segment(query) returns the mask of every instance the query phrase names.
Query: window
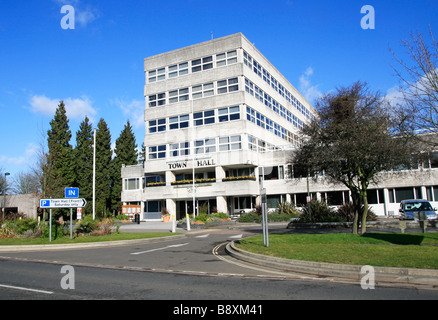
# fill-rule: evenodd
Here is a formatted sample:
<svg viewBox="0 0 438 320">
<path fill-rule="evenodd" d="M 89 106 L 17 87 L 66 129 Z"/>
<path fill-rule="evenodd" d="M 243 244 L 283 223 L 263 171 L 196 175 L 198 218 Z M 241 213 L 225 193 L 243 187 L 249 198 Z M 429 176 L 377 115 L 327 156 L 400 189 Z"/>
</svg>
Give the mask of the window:
<svg viewBox="0 0 438 320">
<path fill-rule="evenodd" d="M 174 103 L 188 100 L 189 98 L 189 90 L 188 88 L 184 88 L 182 89 L 171 91 L 169 93 L 169 103 Z"/>
<path fill-rule="evenodd" d="M 198 72 L 203 70 L 207 70 L 213 68 L 213 60 L 212 56 L 208 56 L 201 59 L 197 59 L 192 61 L 192 72 Z"/>
<path fill-rule="evenodd" d="M 255 60 L 253 60 L 253 70 L 258 76 L 262 77 L 262 68 L 260 64 Z"/>
<path fill-rule="evenodd" d="M 218 110 L 219 118 L 219 122 L 222 122 L 236 120 L 240 119 L 240 107 L 238 106 L 234 106 L 230 107 L 222 108 Z"/>
<path fill-rule="evenodd" d="M 150 160 L 157 159 L 165 158 L 166 156 L 166 145 L 162 145 L 158 146 L 155 146 L 149 147 L 149 157 L 148 157 Z"/>
<path fill-rule="evenodd" d="M 241 136 L 239 135 L 235 136 L 219 137 L 219 151 L 239 150 L 240 149 L 242 148 L 241 141 Z"/>
<path fill-rule="evenodd" d="M 251 70 L 252 68 L 252 57 L 249 55 L 248 55 L 246 51 L 243 52 L 244 58 L 244 64 L 248 66 Z"/>
<path fill-rule="evenodd" d="M 216 139 L 214 138 L 207 138 L 209 139 L 199 140 L 195 141 L 195 153 L 197 154 L 212 153 L 216 152 Z"/>
<path fill-rule="evenodd" d="M 161 132 L 166 131 L 166 118 L 162 118 L 164 119 L 161 119 L 149 121 L 149 133 Z"/>
<path fill-rule="evenodd" d="M 164 80 L 165 80 L 165 68 L 159 68 L 161 69 L 152 70 L 148 72 L 148 80 L 150 83 L 153 82 Z"/>
<path fill-rule="evenodd" d="M 237 51 L 235 50 L 224 53 L 218 54 L 216 56 L 216 66 L 218 67 L 227 65 L 235 63 L 237 63 Z"/>
<path fill-rule="evenodd" d="M 153 107 L 165 105 L 166 98 L 166 94 L 164 93 L 158 93 L 160 94 L 150 95 L 149 98 L 149 107 Z"/>
<path fill-rule="evenodd" d="M 140 182 L 139 184 L 140 179 L 138 178 L 128 178 L 130 179 L 125 179 L 125 190 L 135 190 L 140 189 Z"/>
<path fill-rule="evenodd" d="M 252 82 L 245 78 L 245 88 L 246 92 L 247 92 L 252 95 L 254 96 L 254 84 Z"/>
<path fill-rule="evenodd" d="M 189 127 L 189 115 L 187 114 L 188 115 L 184 115 L 172 117 L 169 118 L 169 128 L 170 130 L 177 129 L 185 128 Z"/>
<path fill-rule="evenodd" d="M 252 108 L 248 107 L 246 107 L 247 113 L 247 120 L 252 122 L 255 123 L 255 112 Z"/>
<path fill-rule="evenodd" d="M 238 78 L 230 78 L 232 79 L 218 81 L 217 84 L 217 88 L 218 94 L 220 94 L 230 92 L 238 91 Z"/>
<path fill-rule="evenodd" d="M 214 95 L 214 84 L 212 83 L 208 83 L 204 84 L 195 86 L 192 87 L 192 95 L 193 99 L 197 99 L 199 98 L 206 97 Z"/>
<path fill-rule="evenodd" d="M 184 142 L 180 143 L 174 143 L 169 145 L 170 155 L 171 157 L 186 156 L 190 154 L 190 142 Z"/>
<path fill-rule="evenodd" d="M 184 63 L 177 64 L 175 65 L 169 66 L 169 78 L 173 78 L 184 75 L 188 74 L 188 62 L 184 62 Z"/>
<path fill-rule="evenodd" d="M 254 151 L 258 152 L 257 151 L 257 138 L 253 137 L 255 136 L 249 135 L 248 136 L 248 149 Z"/>
<path fill-rule="evenodd" d="M 194 113 L 194 125 L 197 126 L 215 123 L 215 110 L 211 110 L 207 111 Z"/>
</svg>

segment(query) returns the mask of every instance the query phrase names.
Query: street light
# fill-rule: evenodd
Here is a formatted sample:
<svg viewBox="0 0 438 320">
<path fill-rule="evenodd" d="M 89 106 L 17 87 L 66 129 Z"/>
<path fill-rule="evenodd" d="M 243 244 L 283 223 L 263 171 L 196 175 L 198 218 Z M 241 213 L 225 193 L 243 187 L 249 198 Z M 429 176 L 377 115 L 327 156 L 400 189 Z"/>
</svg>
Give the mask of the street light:
<svg viewBox="0 0 438 320">
<path fill-rule="evenodd" d="M 6 177 L 11 174 L 9 172 L 5 172 L 5 176 L 4 189 L 4 194 L 3 211 L 3 220 L 5 219 L 5 215 L 6 199 L 6 188 L 7 190 Z"/>
</svg>

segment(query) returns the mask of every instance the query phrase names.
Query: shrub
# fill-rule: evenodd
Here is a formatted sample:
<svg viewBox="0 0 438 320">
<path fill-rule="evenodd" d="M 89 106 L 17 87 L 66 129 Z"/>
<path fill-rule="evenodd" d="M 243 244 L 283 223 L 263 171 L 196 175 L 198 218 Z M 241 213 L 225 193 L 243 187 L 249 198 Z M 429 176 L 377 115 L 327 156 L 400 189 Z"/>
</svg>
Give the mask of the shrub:
<svg viewBox="0 0 438 320">
<path fill-rule="evenodd" d="M 347 221 L 352 222 L 354 219 L 354 210 L 353 203 L 349 202 L 348 202 L 338 208 L 338 214 Z M 367 216 L 367 220 L 370 221 L 376 221 L 377 217 L 375 213 L 373 212 L 371 208 L 369 208 Z M 363 206 L 362 206 L 359 218 L 359 222 L 361 219 L 363 212 Z"/>
<path fill-rule="evenodd" d="M 78 226 L 76 227 L 75 232 L 78 234 L 89 234 L 93 232 L 97 227 L 98 221 L 94 220 L 93 219 L 92 215 L 86 215 L 84 219 L 80 221 Z"/>
<path fill-rule="evenodd" d="M 12 230 L 15 235 L 22 235 L 26 232 L 30 230 L 33 234 L 38 225 L 38 221 L 30 218 L 23 218 L 25 219 L 10 220 L 6 222 L 6 226 L 8 227 Z"/>
<path fill-rule="evenodd" d="M 58 221 L 54 220 L 52 222 L 52 239 L 56 239 L 56 238 L 64 236 L 66 233 L 66 231 L 63 225 L 61 225 Z M 49 221 L 48 221 L 41 224 L 40 225 L 37 232 L 41 233 L 41 238 L 49 238 L 50 236 L 50 228 Z"/>
<path fill-rule="evenodd" d="M 276 212 L 277 214 L 281 214 L 290 215 L 298 217 L 300 214 L 300 213 L 296 208 L 294 204 L 289 202 L 282 202 L 284 203 L 279 203 L 277 206 Z"/>
<path fill-rule="evenodd" d="M 257 223 L 261 222 L 262 216 L 257 214 L 254 212 L 248 212 L 250 213 L 245 213 L 241 215 L 238 219 L 239 222 L 250 223 L 257 222 Z"/>
<path fill-rule="evenodd" d="M 303 212 L 299 217 L 297 222 L 301 223 L 330 222 L 341 222 L 345 221 L 335 210 L 327 206 L 327 205 L 324 201 L 320 201 L 313 199 L 310 203 L 310 214 L 307 206 L 303 207 Z"/>
<path fill-rule="evenodd" d="M 113 221 L 110 219 L 104 219 L 101 221 L 96 223 L 96 227 L 94 229 L 91 233 L 91 236 L 98 236 L 107 235 L 112 233 L 112 228 L 114 225 Z"/>
</svg>

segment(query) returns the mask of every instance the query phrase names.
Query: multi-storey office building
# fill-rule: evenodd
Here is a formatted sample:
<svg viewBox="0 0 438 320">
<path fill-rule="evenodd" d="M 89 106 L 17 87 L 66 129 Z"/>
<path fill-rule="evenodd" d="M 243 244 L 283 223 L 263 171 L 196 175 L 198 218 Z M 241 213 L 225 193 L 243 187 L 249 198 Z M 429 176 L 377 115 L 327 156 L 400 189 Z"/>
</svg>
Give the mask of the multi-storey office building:
<svg viewBox="0 0 438 320">
<path fill-rule="evenodd" d="M 288 174 L 284 157 L 280 156 L 280 167 L 278 156 L 273 150 L 282 150 L 284 156 L 287 149 L 301 142 L 298 133 L 300 128 L 315 115 L 315 110 L 306 100 L 287 80 L 242 34 L 238 33 L 230 36 L 213 40 L 151 57 L 145 59 L 146 84 L 144 93 L 146 100 L 145 116 L 146 132 L 145 136 L 146 160 L 143 166 L 126 167 L 122 169 L 123 186 L 122 201 L 128 205 L 139 205 L 145 218 L 154 218 L 165 207 L 168 211 L 177 213 L 177 218 L 193 211 L 193 196 L 197 207 L 209 211 L 231 212 L 254 208 L 260 193 L 257 168 L 265 168 L 266 179 L 284 179 Z"/>
<path fill-rule="evenodd" d="M 146 79 L 144 94 L 146 99 L 145 116 L 145 137 L 146 157 L 144 165 L 122 167 L 123 186 L 122 197 L 126 212 L 140 212 L 142 219 L 160 219 L 162 208 L 176 214 L 178 219 L 193 211 L 193 203 L 199 212 L 225 212 L 229 214 L 251 210 L 259 203 L 261 189 L 259 176 L 263 175 L 263 183 L 270 207 L 275 207 L 278 202 L 287 201 L 305 204 L 307 193 L 307 180 L 293 179 L 293 169 L 289 164 L 290 150 L 300 143 L 299 129 L 316 115 L 316 111 L 289 82 L 242 34 L 232 35 L 146 58 L 144 62 Z M 382 184 L 374 186 L 370 193 L 370 200 L 376 213 L 383 215 L 397 212 L 398 203 L 406 197 L 427 198 L 433 201 L 438 199 L 436 163 L 430 162 L 429 167 L 404 175 L 388 175 Z M 330 204 L 338 205 L 350 199 L 345 187 L 326 184 L 321 179 L 318 183 L 310 182 L 310 191 L 313 197 L 326 199 Z"/>
</svg>

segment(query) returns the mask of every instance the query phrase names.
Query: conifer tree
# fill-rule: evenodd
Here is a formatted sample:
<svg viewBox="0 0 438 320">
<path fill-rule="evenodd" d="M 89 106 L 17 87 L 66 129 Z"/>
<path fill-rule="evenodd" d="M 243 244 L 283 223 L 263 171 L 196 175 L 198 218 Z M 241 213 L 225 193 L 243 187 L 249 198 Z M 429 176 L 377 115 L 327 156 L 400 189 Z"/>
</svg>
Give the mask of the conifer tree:
<svg viewBox="0 0 438 320">
<path fill-rule="evenodd" d="M 128 121 L 121 133 L 119 137 L 116 141 L 115 150 L 115 156 L 113 160 L 113 178 L 114 184 L 112 188 L 112 208 L 120 212 L 121 212 L 121 198 L 122 186 L 121 171 L 122 165 L 134 165 L 138 164 L 138 155 L 136 141 L 135 137 L 132 131 L 132 127 Z"/>
<path fill-rule="evenodd" d="M 80 125 L 80 127 L 76 134 L 76 146 L 74 150 L 74 167 L 75 179 L 74 186 L 79 188 L 79 193 L 81 198 L 85 198 L 89 204 L 92 204 L 92 189 L 93 167 L 93 137 L 92 126 L 87 116 Z M 88 204 L 83 210 L 83 215 L 92 212 L 92 207 Z"/>
<path fill-rule="evenodd" d="M 47 164 L 50 168 L 48 171 L 47 182 L 48 189 L 45 197 L 60 198 L 64 197 L 64 193 L 65 187 L 70 187 L 74 181 L 74 172 L 72 164 L 72 147 L 70 144 L 70 140 L 72 136 L 69 126 L 64 102 L 60 101 L 53 120 L 50 123 L 51 128 L 48 132 L 48 146 L 49 150 L 47 158 Z"/>
<path fill-rule="evenodd" d="M 111 161 L 112 157 L 111 142 L 111 136 L 110 131 L 104 119 L 100 119 L 97 127 L 96 138 L 96 189 L 96 216 L 104 216 L 111 207 L 111 197 L 112 175 Z"/>
</svg>

